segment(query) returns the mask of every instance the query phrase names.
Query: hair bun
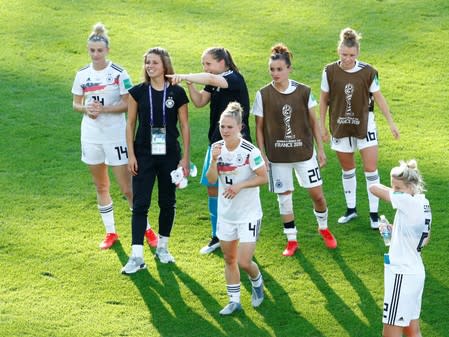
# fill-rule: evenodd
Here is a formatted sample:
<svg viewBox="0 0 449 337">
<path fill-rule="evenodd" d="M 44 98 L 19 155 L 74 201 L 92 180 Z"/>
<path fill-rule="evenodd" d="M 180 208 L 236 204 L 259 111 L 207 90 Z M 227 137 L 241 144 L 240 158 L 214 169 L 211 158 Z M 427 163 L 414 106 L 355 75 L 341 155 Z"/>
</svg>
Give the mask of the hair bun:
<svg viewBox="0 0 449 337">
<path fill-rule="evenodd" d="M 413 160 L 409 160 L 406 164 L 409 169 L 417 170 L 418 169 L 418 165 L 416 161 L 417 160 L 411 159 Z"/>
<path fill-rule="evenodd" d="M 105 35 L 106 33 L 106 29 L 104 25 L 103 24 L 99 22 L 100 23 L 96 23 L 93 27 L 93 33 L 96 35 Z"/>
<path fill-rule="evenodd" d="M 277 43 L 279 44 L 274 45 L 271 50 L 272 54 L 278 54 L 289 53 L 288 47 L 281 43 Z"/>
</svg>

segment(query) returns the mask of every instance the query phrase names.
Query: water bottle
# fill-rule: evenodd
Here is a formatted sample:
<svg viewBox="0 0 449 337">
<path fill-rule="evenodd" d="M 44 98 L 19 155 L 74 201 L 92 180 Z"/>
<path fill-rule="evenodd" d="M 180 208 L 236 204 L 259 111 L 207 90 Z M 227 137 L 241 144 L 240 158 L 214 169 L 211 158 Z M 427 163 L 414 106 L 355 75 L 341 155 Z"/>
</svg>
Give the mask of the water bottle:
<svg viewBox="0 0 449 337">
<path fill-rule="evenodd" d="M 391 241 L 392 227 L 388 222 L 384 215 L 381 215 L 380 218 L 379 230 L 382 237 L 386 246 L 390 246 Z"/>
<path fill-rule="evenodd" d="M 190 176 L 192 177 L 196 177 L 197 175 L 197 169 L 196 165 L 192 162 L 190 162 Z"/>
</svg>

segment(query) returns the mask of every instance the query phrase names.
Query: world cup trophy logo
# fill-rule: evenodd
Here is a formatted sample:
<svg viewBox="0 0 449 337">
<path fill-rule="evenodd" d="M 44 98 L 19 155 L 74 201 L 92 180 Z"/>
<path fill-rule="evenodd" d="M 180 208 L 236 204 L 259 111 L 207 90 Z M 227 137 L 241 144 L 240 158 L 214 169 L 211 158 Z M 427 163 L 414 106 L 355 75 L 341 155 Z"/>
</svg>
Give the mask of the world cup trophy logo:
<svg viewBox="0 0 449 337">
<path fill-rule="evenodd" d="M 292 109 L 290 105 L 287 104 L 282 107 L 282 113 L 284 121 L 285 127 L 285 139 L 293 139 L 296 137 L 295 136 L 292 132 L 291 125 L 291 121 Z"/>
<path fill-rule="evenodd" d="M 346 115 L 349 116 L 354 116 L 354 114 L 352 110 L 352 99 L 354 90 L 354 86 L 350 83 L 349 83 L 345 85 L 344 93 L 345 91 L 346 110 Z"/>
</svg>

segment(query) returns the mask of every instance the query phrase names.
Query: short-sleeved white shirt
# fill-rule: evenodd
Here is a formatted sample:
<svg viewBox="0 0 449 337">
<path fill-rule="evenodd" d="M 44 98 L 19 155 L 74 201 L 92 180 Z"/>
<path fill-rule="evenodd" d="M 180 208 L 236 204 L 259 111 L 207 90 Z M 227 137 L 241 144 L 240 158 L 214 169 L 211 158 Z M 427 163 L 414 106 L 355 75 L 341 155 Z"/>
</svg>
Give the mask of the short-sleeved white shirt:
<svg viewBox="0 0 449 337">
<path fill-rule="evenodd" d="M 397 274 L 417 274 L 425 272 L 420 252 L 423 245 L 423 242 L 428 235 L 430 231 L 432 217 L 429 202 L 423 194 L 417 194 L 413 196 L 409 194 L 390 191 L 390 199 L 393 207 L 397 210 L 395 215 L 391 242 L 389 250 L 389 256 L 391 271 Z"/>
<path fill-rule="evenodd" d="M 237 223 L 250 222 L 262 218 L 262 209 L 259 194 L 259 187 L 254 187 L 244 188 L 232 199 L 227 199 L 222 196 L 227 186 L 251 179 L 255 175 L 254 171 L 266 164 L 265 163 L 258 148 L 242 138 L 239 145 L 234 151 L 229 151 L 226 147 L 223 140 L 217 142 L 214 144 L 221 144 L 222 148 L 221 153 L 217 159 L 218 183 L 219 187 L 218 196 L 218 217 L 220 222 L 227 223 Z"/>
<path fill-rule="evenodd" d="M 321 91 L 328 93 L 330 89 L 329 88 L 329 84 L 327 78 L 326 69 L 324 69 L 322 73 L 321 86 Z M 371 84 L 369 90 L 370 94 L 376 92 L 380 90 L 380 85 L 377 77 L 376 77 Z M 355 66 L 351 69 L 345 71 L 349 73 L 355 73 L 362 69 L 360 65 L 358 60 L 356 60 Z"/>
<path fill-rule="evenodd" d="M 94 70 L 91 63 L 77 72 L 72 88 L 72 94 L 82 96 L 84 96 L 85 105 L 95 99 L 100 101 L 105 106 L 111 106 L 119 104 L 122 95 L 127 94 L 132 85 L 130 77 L 124 69 L 109 61 L 107 67 L 99 71 Z M 81 126 L 81 142 L 101 144 L 112 143 L 126 139 L 125 133 L 126 127 L 125 112 L 121 113 L 102 113 L 95 119 L 90 118 L 84 113 Z"/>
<path fill-rule="evenodd" d="M 261 94 L 259 89 L 256 93 L 255 101 L 253 105 L 252 114 L 259 117 L 263 117 L 264 114 L 263 109 L 263 103 Z M 295 91 L 297 87 L 291 79 L 289 79 L 289 85 L 285 91 L 280 93 L 285 94 L 290 94 Z M 311 91 L 310 93 L 308 103 L 308 107 L 309 109 L 314 107 L 318 104 L 316 99 L 312 93 Z M 273 82 L 270 84 L 274 86 L 274 83 Z"/>
</svg>

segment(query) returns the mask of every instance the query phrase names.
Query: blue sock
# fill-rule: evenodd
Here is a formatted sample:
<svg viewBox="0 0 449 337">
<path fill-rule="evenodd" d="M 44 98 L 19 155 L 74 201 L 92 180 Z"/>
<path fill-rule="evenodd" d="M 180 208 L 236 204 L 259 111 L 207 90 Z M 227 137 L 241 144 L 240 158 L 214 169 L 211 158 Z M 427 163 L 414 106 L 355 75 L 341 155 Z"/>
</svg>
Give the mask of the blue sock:
<svg viewBox="0 0 449 337">
<path fill-rule="evenodd" d="M 218 198 L 209 196 L 208 199 L 208 205 L 210 214 L 210 218 L 212 229 L 212 236 L 214 237 L 216 236 L 217 218 L 217 212 Z"/>
</svg>

